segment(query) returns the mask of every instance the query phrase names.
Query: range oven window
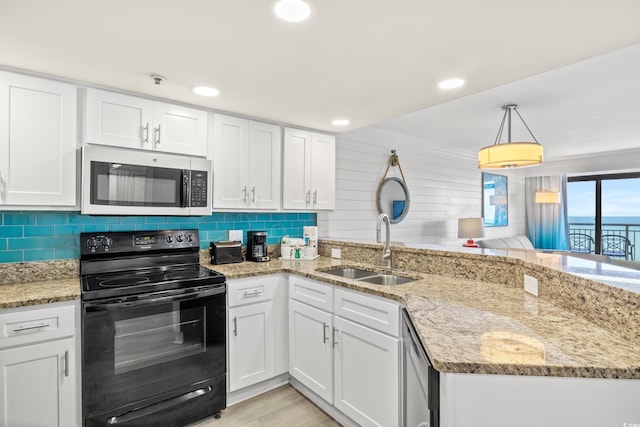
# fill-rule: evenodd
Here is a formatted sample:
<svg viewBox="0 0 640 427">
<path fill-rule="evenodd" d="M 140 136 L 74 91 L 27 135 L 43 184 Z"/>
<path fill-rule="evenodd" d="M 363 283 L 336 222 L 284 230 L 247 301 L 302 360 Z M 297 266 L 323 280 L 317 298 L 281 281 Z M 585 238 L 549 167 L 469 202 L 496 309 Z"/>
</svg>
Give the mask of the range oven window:
<svg viewBox="0 0 640 427">
<path fill-rule="evenodd" d="M 184 174 L 182 169 L 175 169 L 134 165 L 119 163 L 91 161 L 91 189 L 90 196 L 92 204 L 106 205 L 180 207 L 182 203 Z"/>
<path fill-rule="evenodd" d="M 180 303 L 173 303 L 170 310 L 117 320 L 114 321 L 113 345 L 114 349 L 114 371 L 116 375 L 130 371 L 164 363 L 182 358 L 187 358 L 206 351 L 205 307 L 194 307 L 184 310 L 180 310 Z"/>
</svg>

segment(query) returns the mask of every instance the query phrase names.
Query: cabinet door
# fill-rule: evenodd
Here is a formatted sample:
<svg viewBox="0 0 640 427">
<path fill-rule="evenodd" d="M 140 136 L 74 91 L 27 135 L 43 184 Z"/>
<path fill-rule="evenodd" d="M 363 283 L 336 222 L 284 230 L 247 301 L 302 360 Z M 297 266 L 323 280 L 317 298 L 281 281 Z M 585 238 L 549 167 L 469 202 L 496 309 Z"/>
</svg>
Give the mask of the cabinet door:
<svg viewBox="0 0 640 427">
<path fill-rule="evenodd" d="M 259 122 L 249 121 L 248 168 L 249 198 L 250 207 L 258 209 L 278 209 L 280 204 L 281 162 L 281 131 L 279 126 Z"/>
<path fill-rule="evenodd" d="M 270 378 L 274 376 L 274 356 L 275 352 L 274 345 L 274 330 L 273 307 L 271 301 L 259 303 L 233 308 L 228 310 L 229 320 L 229 390 L 234 391 Z"/>
<path fill-rule="evenodd" d="M 333 403 L 333 362 L 332 315 L 294 300 L 289 300 L 289 374 L 295 378 L 329 403 Z"/>
<path fill-rule="evenodd" d="M 85 129 L 85 142 L 137 149 L 153 149 L 154 134 L 153 113 L 153 106 L 154 102 L 146 99 L 95 89 L 87 89 L 86 94 Z"/>
<path fill-rule="evenodd" d="M 154 149 L 160 151 L 186 155 L 200 156 L 205 157 L 207 154 L 207 112 L 203 110 L 199 110 L 166 103 L 155 102 L 153 112 L 154 127 L 153 132 Z"/>
<path fill-rule="evenodd" d="M 335 209 L 335 136 L 313 133 L 311 139 L 310 160 L 311 192 L 311 208 L 317 210 L 331 210 Z"/>
<path fill-rule="evenodd" d="M 335 358 L 335 406 L 359 424 L 363 426 L 381 426 L 390 427 L 399 425 L 399 340 L 336 316 L 334 322 L 337 338 L 337 343 L 334 350 Z"/>
<path fill-rule="evenodd" d="M 0 399 L 0 425 L 11 426 L 65 427 L 78 425 L 77 419 L 76 396 L 77 397 L 74 353 L 75 347 L 73 339 L 63 339 L 40 344 L 29 345 L 0 351 L 0 382 L 2 386 L 2 399 Z"/>
<path fill-rule="evenodd" d="M 76 206 L 76 201 L 76 88 L 72 85 L 6 72 L 0 72 L 0 126 L 0 205 Z"/>
<path fill-rule="evenodd" d="M 248 120 L 214 113 L 213 170 L 213 208 L 246 208 L 248 204 L 248 164 L 247 160 L 248 138 Z"/>
<path fill-rule="evenodd" d="M 290 128 L 284 128 L 283 157 L 283 166 L 282 187 L 283 209 L 309 209 L 311 206 L 310 170 L 311 154 L 311 133 L 306 131 Z"/>
</svg>

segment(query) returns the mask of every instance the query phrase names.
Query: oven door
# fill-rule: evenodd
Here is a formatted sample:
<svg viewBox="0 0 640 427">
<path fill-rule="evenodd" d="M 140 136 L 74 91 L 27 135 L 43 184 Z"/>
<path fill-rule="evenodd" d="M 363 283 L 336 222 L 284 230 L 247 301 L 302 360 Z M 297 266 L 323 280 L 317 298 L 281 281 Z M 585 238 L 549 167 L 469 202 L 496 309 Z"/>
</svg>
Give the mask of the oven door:
<svg viewBox="0 0 640 427">
<path fill-rule="evenodd" d="M 203 287 L 193 290 L 164 291 L 123 301 L 113 300 L 83 302 L 82 348 L 83 352 L 83 415 L 86 426 L 121 425 L 179 425 L 212 415 L 225 408 L 226 358 L 225 336 L 226 326 L 226 284 Z"/>
</svg>

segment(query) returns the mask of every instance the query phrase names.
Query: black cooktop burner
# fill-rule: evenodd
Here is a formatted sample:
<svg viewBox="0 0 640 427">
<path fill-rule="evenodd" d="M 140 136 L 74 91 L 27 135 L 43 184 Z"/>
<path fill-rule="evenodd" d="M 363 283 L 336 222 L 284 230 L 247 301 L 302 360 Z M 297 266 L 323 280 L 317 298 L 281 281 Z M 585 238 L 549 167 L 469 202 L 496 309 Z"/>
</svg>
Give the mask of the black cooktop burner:
<svg viewBox="0 0 640 427">
<path fill-rule="evenodd" d="M 149 282 L 149 278 L 139 277 L 120 277 L 114 279 L 104 280 L 99 282 L 99 286 L 104 287 L 118 287 L 138 285 L 144 283 Z"/>
</svg>

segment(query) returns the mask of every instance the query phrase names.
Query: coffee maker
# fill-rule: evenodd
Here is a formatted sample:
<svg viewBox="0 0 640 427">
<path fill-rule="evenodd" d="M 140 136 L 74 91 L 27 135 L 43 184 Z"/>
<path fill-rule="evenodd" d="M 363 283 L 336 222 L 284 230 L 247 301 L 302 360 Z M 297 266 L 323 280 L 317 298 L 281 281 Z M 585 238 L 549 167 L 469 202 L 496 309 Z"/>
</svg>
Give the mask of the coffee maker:
<svg viewBox="0 0 640 427">
<path fill-rule="evenodd" d="M 266 231 L 247 231 L 247 237 L 246 241 L 247 243 L 246 258 L 248 261 L 261 262 L 269 261 L 268 251 L 266 242 L 267 240 L 267 235 Z"/>
</svg>

